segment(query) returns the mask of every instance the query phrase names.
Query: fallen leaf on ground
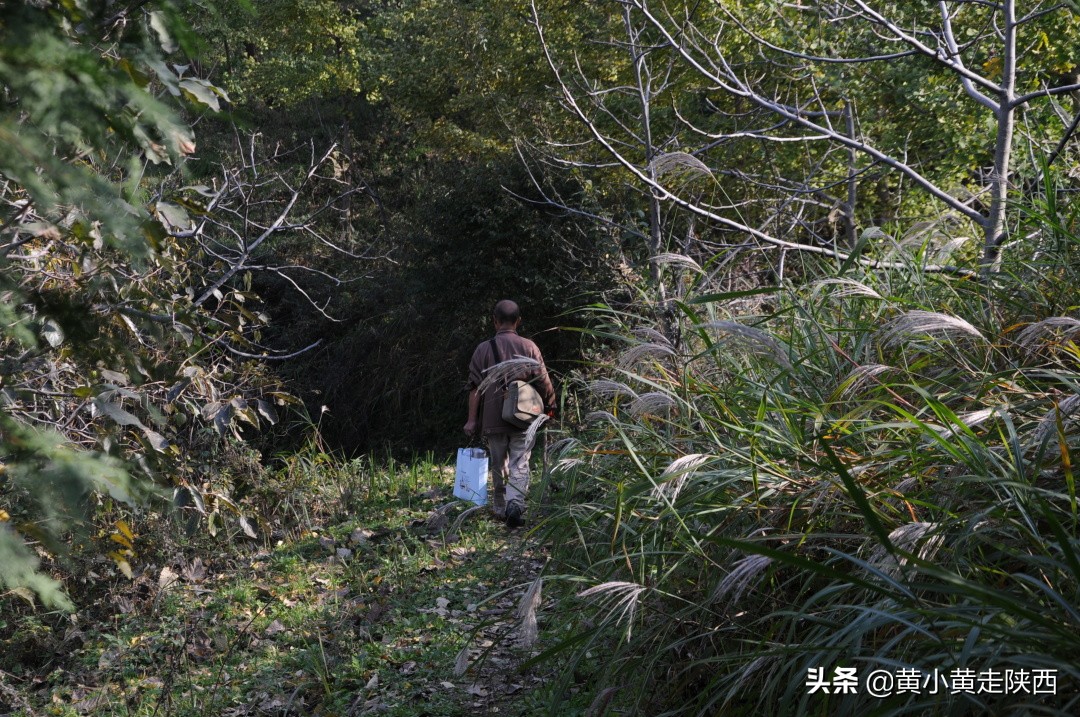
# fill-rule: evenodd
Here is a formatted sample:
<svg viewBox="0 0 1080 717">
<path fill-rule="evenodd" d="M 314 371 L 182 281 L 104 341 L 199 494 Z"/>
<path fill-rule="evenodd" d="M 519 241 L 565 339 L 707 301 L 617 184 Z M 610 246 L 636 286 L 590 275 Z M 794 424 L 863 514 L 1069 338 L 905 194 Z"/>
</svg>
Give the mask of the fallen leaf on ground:
<svg viewBox="0 0 1080 717">
<path fill-rule="evenodd" d="M 264 632 L 265 635 L 270 636 L 286 631 L 287 628 L 278 620 L 275 619 L 266 629 Z"/>
<path fill-rule="evenodd" d="M 167 590 L 179 581 L 179 575 L 169 567 L 166 566 L 161 569 L 158 579 L 158 585 L 161 590 Z"/>
</svg>

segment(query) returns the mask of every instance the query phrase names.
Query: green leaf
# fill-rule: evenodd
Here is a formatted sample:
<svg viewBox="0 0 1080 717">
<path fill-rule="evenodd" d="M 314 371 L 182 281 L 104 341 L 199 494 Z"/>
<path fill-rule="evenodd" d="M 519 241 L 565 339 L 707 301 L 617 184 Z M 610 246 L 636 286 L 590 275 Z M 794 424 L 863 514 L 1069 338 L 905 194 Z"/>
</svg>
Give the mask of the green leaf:
<svg viewBox="0 0 1080 717">
<path fill-rule="evenodd" d="M 147 63 L 154 72 L 170 94 L 177 97 L 181 95 L 177 75 L 170 69 L 166 63 L 160 60 L 154 60 Z"/>
<path fill-rule="evenodd" d="M 160 452 L 164 452 L 169 447 L 169 441 L 162 435 L 148 428 L 144 428 L 143 432 L 153 449 Z"/>
<path fill-rule="evenodd" d="M 155 206 L 155 212 L 162 224 L 169 233 L 175 233 L 188 230 L 192 225 L 192 221 L 184 208 L 174 203 L 163 201 L 159 201 Z"/>
<path fill-rule="evenodd" d="M 150 13 L 150 25 L 157 35 L 162 49 L 167 53 L 175 52 L 178 48 L 169 31 L 165 13 L 161 11 L 154 11 Z"/>
<path fill-rule="evenodd" d="M 71 612 L 75 607 L 58 582 L 38 572 L 38 559 L 25 545 L 21 539 L 5 524 L 0 524 L 0 585 L 16 592 L 25 599 L 27 590 L 33 591 L 46 606 Z"/>
<path fill-rule="evenodd" d="M 204 80 L 197 78 L 186 78 L 179 81 L 179 87 L 189 99 L 206 106 L 215 112 L 220 111 L 220 105 L 218 95 L 210 84 Z"/>
<path fill-rule="evenodd" d="M 97 412 L 108 417 L 118 424 L 124 426 L 134 426 L 145 429 L 144 425 L 137 417 L 115 404 L 111 402 L 99 399 L 94 399 L 93 404 Z"/>
</svg>

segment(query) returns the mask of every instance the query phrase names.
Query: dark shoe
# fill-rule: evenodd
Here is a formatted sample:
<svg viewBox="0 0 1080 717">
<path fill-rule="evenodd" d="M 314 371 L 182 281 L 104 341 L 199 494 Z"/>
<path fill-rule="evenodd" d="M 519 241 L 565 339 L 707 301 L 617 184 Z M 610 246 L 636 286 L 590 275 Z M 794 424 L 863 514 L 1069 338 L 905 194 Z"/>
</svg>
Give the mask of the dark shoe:
<svg viewBox="0 0 1080 717">
<path fill-rule="evenodd" d="M 506 523 L 509 527 L 514 528 L 521 527 L 524 523 L 523 515 L 524 511 L 524 507 L 520 501 L 516 500 L 512 500 L 506 504 L 505 515 Z"/>
</svg>

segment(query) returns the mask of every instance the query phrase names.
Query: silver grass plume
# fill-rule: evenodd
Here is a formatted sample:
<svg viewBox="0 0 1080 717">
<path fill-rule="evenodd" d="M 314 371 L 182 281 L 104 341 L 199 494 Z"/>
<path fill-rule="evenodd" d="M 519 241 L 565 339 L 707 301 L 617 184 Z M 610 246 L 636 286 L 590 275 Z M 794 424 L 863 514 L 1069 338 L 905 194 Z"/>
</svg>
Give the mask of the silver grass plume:
<svg viewBox="0 0 1080 717">
<path fill-rule="evenodd" d="M 477 388 L 481 393 L 493 386 L 501 387 L 509 381 L 516 380 L 518 376 L 541 368 L 540 362 L 528 357 L 517 356 L 488 368 L 485 372 L 485 377 Z"/>
<path fill-rule="evenodd" d="M 912 310 L 891 320 L 877 332 L 880 344 L 884 347 L 889 347 L 900 343 L 913 336 L 942 334 L 947 335 L 965 334 L 979 338 L 985 342 L 983 335 L 970 323 L 960 318 L 937 312 Z"/>
<path fill-rule="evenodd" d="M 465 674 L 469 666 L 469 648 L 467 644 L 457 655 L 453 672 L 454 676 L 459 677 Z"/>
<path fill-rule="evenodd" d="M 527 648 L 535 644 L 538 637 L 538 626 L 536 614 L 542 600 L 542 577 L 537 577 L 530 585 L 523 595 L 517 610 L 517 616 L 521 623 L 520 633 L 522 646 Z"/>
<path fill-rule="evenodd" d="M 623 581 L 610 581 L 592 587 L 578 593 L 578 597 L 592 597 L 597 596 L 602 607 L 612 614 L 618 611 L 617 624 L 621 624 L 623 620 L 627 621 L 629 632 L 641 596 L 647 588 L 636 583 Z"/>
<path fill-rule="evenodd" d="M 563 473 L 584 464 L 583 460 L 575 456 L 571 455 L 571 450 L 580 445 L 580 441 L 572 437 L 565 437 L 555 442 L 548 446 L 547 451 L 548 460 L 553 463 L 552 473 Z"/>
<path fill-rule="evenodd" d="M 661 343 L 648 342 L 635 345 L 621 353 L 618 359 L 618 364 L 623 367 L 629 367 L 634 365 L 646 358 L 657 358 L 665 356 L 673 356 L 676 352 L 669 344 Z"/>
<path fill-rule="evenodd" d="M 648 166 L 656 177 L 675 172 L 682 174 L 712 177 L 712 172 L 706 164 L 692 155 L 685 152 L 678 151 L 656 155 Z"/>
<path fill-rule="evenodd" d="M 898 549 L 914 555 L 923 560 L 931 560 L 939 550 L 944 540 L 944 534 L 928 535 L 940 524 L 929 522 L 913 522 L 900 526 L 888 534 L 889 541 Z M 906 558 L 894 556 L 882 545 L 875 545 L 868 562 L 892 577 L 899 577 L 901 571 L 907 562 Z"/>
<path fill-rule="evenodd" d="M 906 495 L 917 487 L 919 482 L 917 477 L 907 477 L 900 481 L 894 488 L 885 492 L 889 495 L 883 500 L 897 511 L 903 510 L 903 503 L 907 500 Z"/>
<path fill-rule="evenodd" d="M 1018 343 L 1022 348 L 1030 350 L 1044 337 L 1055 335 L 1060 331 L 1069 336 L 1080 331 L 1080 320 L 1069 317 L 1060 316 L 1048 318 L 1030 325 L 1020 332 L 1017 338 Z"/>
<path fill-rule="evenodd" d="M 1055 404 L 1040 420 L 1032 435 L 1031 447 L 1037 448 L 1042 446 L 1057 430 L 1057 422 L 1059 414 L 1064 427 L 1074 421 L 1073 414 L 1080 405 L 1080 394 L 1073 394 Z"/>
<path fill-rule="evenodd" d="M 713 602 L 726 601 L 730 604 L 736 603 L 756 579 L 774 560 L 769 557 L 755 554 L 746 556 L 735 563 L 731 570 L 718 585 L 712 596 Z"/>
<path fill-rule="evenodd" d="M 867 385 L 872 382 L 876 384 L 879 383 L 874 380 L 878 375 L 897 370 L 893 367 L 882 364 L 866 364 L 857 367 L 841 381 L 838 388 L 834 393 L 833 399 L 844 399 L 860 395 Z"/>
<path fill-rule="evenodd" d="M 834 278 L 819 280 L 813 284 L 813 293 L 816 295 L 822 292 L 825 286 L 837 286 L 844 287 L 831 292 L 831 296 L 838 298 L 845 298 L 851 296 L 861 296 L 876 299 L 884 299 L 879 293 L 864 283 L 852 279 Z"/>
<path fill-rule="evenodd" d="M 635 336 L 657 343 L 667 344 L 670 345 L 669 339 L 661 332 L 654 328 L 647 326 L 641 326 L 631 330 Z"/>
<path fill-rule="evenodd" d="M 650 392 L 642 394 L 627 407 L 628 412 L 635 417 L 639 417 L 648 414 L 657 414 L 666 413 L 676 406 L 676 401 L 668 394 L 661 392 Z"/>
<path fill-rule="evenodd" d="M 944 244 L 934 252 L 933 259 L 934 263 L 941 263 L 948 260 L 955 251 L 970 241 L 970 237 L 958 237 L 949 241 Z"/>
<path fill-rule="evenodd" d="M 914 477 L 907 477 L 895 486 L 894 491 L 900 495 L 904 495 L 913 489 L 918 485 L 918 478 Z"/>
<path fill-rule="evenodd" d="M 984 422 L 990 418 L 998 414 L 1001 409 L 996 407 L 955 414 L 960 423 L 969 428 L 976 426 Z M 947 436 L 956 432 L 954 425 L 939 425 L 931 423 L 924 424 L 940 436 Z"/>
<path fill-rule="evenodd" d="M 751 676 L 771 661 L 777 659 L 770 656 L 759 656 L 742 668 L 735 680 L 734 690 L 741 689 Z"/>
<path fill-rule="evenodd" d="M 587 389 L 593 394 L 603 398 L 613 398 L 617 396 L 628 396 L 633 399 L 637 399 L 637 393 L 627 385 L 620 382 L 609 380 L 596 380 L 587 384 Z"/>
<path fill-rule="evenodd" d="M 665 495 L 672 501 L 676 499 L 688 480 L 696 472 L 698 468 L 710 459 L 711 455 L 694 453 L 686 455 L 676 459 L 664 469 L 652 492 L 654 498 L 659 499 Z"/>
<path fill-rule="evenodd" d="M 549 457 L 557 456 L 562 457 L 574 447 L 580 445 L 580 441 L 573 437 L 565 437 L 549 445 L 546 450 Z"/>
<path fill-rule="evenodd" d="M 932 232 L 935 232 L 940 223 L 940 219 L 933 219 L 914 222 L 909 226 L 899 241 L 900 245 L 906 247 L 917 247 L 922 245 L 926 236 Z"/>
<path fill-rule="evenodd" d="M 733 344 L 752 353 L 770 358 L 776 363 L 788 369 L 792 367 L 786 352 L 780 342 L 767 333 L 759 329 L 745 325 L 735 321 L 714 321 L 701 324 L 705 328 L 713 329 L 727 335 L 721 342 L 727 344 Z"/>
<path fill-rule="evenodd" d="M 542 577 L 537 577 L 524 592 L 517 608 L 516 615 L 518 619 L 522 619 L 530 612 L 535 613 L 542 601 L 542 589 L 543 581 Z"/>
<path fill-rule="evenodd" d="M 992 417 L 999 414 L 1003 409 L 996 407 L 983 409 L 975 411 L 964 412 L 957 415 L 960 421 L 969 428 L 974 427 L 983 423 Z"/>
<path fill-rule="evenodd" d="M 528 648 L 535 644 L 538 638 L 538 625 L 535 613 L 530 613 L 522 619 L 520 630 L 520 643 L 523 648 Z"/>
<path fill-rule="evenodd" d="M 591 412 L 585 415 L 584 419 L 586 423 L 596 422 L 602 420 L 604 420 L 614 424 L 618 423 L 618 419 L 610 412 L 601 410 Z"/>
<path fill-rule="evenodd" d="M 563 458 L 554 464 L 551 470 L 554 473 L 565 473 L 585 464 L 583 460 L 579 458 Z"/>
<path fill-rule="evenodd" d="M 700 274 L 704 274 L 703 270 L 695 260 L 682 254 L 674 253 L 661 253 L 652 257 L 651 261 L 660 265 L 677 265 L 686 267 Z"/>
<path fill-rule="evenodd" d="M 541 414 L 532 421 L 526 431 L 524 436 L 526 445 L 531 447 L 534 443 L 537 434 L 541 427 L 550 419 L 546 414 Z"/>
<path fill-rule="evenodd" d="M 861 242 L 876 239 L 892 239 L 892 236 L 879 227 L 875 226 L 872 226 L 865 229 L 860 235 L 859 240 Z"/>
</svg>

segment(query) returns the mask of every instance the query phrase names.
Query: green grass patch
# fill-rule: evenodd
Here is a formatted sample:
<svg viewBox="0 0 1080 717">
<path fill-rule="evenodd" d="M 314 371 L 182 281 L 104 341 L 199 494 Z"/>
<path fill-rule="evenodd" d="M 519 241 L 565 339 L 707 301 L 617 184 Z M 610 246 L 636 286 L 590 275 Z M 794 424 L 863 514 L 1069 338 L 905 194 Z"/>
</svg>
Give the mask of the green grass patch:
<svg viewBox="0 0 1080 717">
<path fill-rule="evenodd" d="M 8 671 L 13 688 L 32 710 L 49 715 L 100 714 L 138 717 L 285 714 L 343 715 L 371 713 L 402 716 L 475 714 L 479 704 L 499 703 L 499 714 L 521 714 L 522 701 L 503 697 L 476 683 L 479 672 L 454 675 L 456 656 L 486 622 L 490 598 L 515 585 L 521 571 L 520 536 L 482 514 L 465 520 L 455 541 L 425 523 L 434 510 L 450 502 L 451 472 L 435 464 L 397 464 L 379 472 L 353 461 L 323 475 L 327 482 L 350 476 L 350 490 L 336 492 L 341 502 L 326 502 L 320 511 L 288 509 L 304 521 L 290 525 L 285 538 L 217 543 L 175 555 L 166 565 L 144 565 L 133 581 L 113 579 L 96 604 L 86 606 L 71 621 L 52 621 L 29 614 L 15 627 L 27 652 L 42 644 L 68 647 L 41 666 L 41 670 Z M 320 495 L 335 495 L 335 486 L 319 484 Z M 468 506 L 450 508 L 451 518 Z"/>
</svg>

